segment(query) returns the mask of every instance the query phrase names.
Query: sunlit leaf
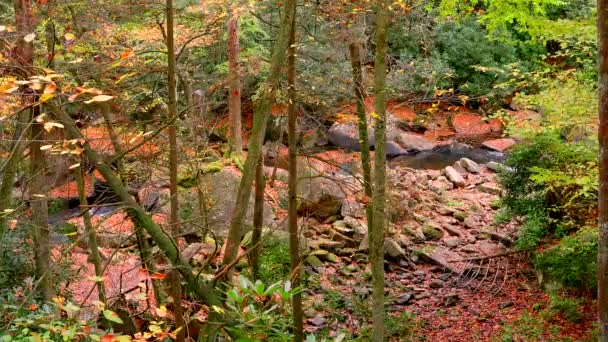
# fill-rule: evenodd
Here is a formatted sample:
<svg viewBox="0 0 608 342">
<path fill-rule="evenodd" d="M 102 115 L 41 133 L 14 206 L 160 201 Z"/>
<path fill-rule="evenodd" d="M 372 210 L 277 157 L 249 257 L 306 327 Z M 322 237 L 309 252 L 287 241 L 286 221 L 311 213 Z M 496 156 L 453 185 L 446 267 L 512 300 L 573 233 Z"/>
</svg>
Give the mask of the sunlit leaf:
<svg viewBox="0 0 608 342">
<path fill-rule="evenodd" d="M 106 95 L 97 95 L 95 96 L 89 100 L 85 101 L 84 103 L 88 104 L 96 102 L 105 102 L 110 100 L 114 98 L 114 96 Z"/>
<path fill-rule="evenodd" d="M 69 170 L 72 170 L 78 168 L 80 165 L 80 163 L 78 163 L 71 165 L 69 168 Z"/>
<path fill-rule="evenodd" d="M 153 279 L 163 280 L 164 279 L 167 277 L 167 274 L 160 273 L 156 272 L 150 274 L 150 278 Z"/>
<path fill-rule="evenodd" d="M 44 145 L 40 147 L 40 150 L 43 151 L 51 149 L 54 146 L 52 145 L 48 144 L 50 145 Z"/>
<path fill-rule="evenodd" d="M 32 42 L 35 38 L 36 37 L 35 33 L 32 33 L 28 34 L 23 38 L 25 42 Z"/>
<path fill-rule="evenodd" d="M 121 324 L 123 323 L 123 321 L 118 315 L 116 312 L 109 310 L 103 310 L 103 314 L 106 319 L 113 322 Z"/>
<path fill-rule="evenodd" d="M 75 39 L 75 35 L 72 33 L 66 33 L 64 36 L 65 39 L 69 41 L 73 40 Z"/>
</svg>

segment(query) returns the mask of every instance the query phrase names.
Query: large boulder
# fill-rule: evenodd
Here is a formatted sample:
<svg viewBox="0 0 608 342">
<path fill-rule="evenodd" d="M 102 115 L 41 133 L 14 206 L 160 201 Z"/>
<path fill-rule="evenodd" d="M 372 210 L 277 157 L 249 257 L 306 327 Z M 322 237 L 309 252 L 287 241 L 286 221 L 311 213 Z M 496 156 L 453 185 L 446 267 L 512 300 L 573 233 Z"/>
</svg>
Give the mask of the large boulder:
<svg viewBox="0 0 608 342">
<path fill-rule="evenodd" d="M 437 144 L 422 136 L 414 133 L 408 132 L 400 132 L 395 138 L 395 142 L 397 142 L 402 148 L 407 149 L 428 150 L 434 148 Z"/>
<path fill-rule="evenodd" d="M 207 217 L 209 229 L 219 237 L 226 237 L 235 206 L 238 187 L 241 179 L 241 175 L 239 171 L 232 169 L 222 169 L 221 171 L 204 175 L 201 180 L 204 198 L 208 212 Z M 186 221 L 199 216 L 199 197 L 197 189 L 193 188 L 180 194 L 180 203 L 182 220 Z M 274 212 L 272 207 L 266 202 L 264 202 L 264 225 L 271 225 L 274 220 Z M 253 218 L 254 195 L 252 191 L 245 220 L 245 225 L 252 225 Z M 202 218 L 196 220 L 196 226 L 189 227 L 187 223 L 183 225 L 182 230 L 189 232 L 193 230 L 198 231 L 203 220 Z M 168 203 L 164 211 L 168 212 Z"/>
<path fill-rule="evenodd" d="M 358 127 L 356 123 L 351 121 L 346 122 L 337 122 L 332 125 L 329 130 L 327 136 L 330 143 L 348 150 L 360 151 L 360 139 Z M 372 127 L 368 127 L 369 146 L 374 146 L 374 130 Z"/>
<path fill-rule="evenodd" d="M 302 178 L 298 183 L 298 194 L 300 201 L 298 208 L 298 214 L 306 214 L 321 219 L 325 219 L 333 215 L 340 213 L 342 203 L 345 199 L 346 195 L 341 185 L 341 180 L 336 177 L 330 179 L 320 175 L 313 176 Z"/>
</svg>

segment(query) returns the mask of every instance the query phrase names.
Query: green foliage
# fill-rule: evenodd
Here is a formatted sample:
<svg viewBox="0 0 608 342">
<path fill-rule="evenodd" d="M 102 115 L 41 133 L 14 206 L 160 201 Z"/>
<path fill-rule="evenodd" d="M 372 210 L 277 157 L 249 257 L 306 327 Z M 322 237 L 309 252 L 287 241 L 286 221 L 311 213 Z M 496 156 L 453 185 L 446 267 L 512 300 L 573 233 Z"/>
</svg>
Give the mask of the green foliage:
<svg viewBox="0 0 608 342">
<path fill-rule="evenodd" d="M 533 262 L 536 268 L 543 274 L 543 282 L 556 282 L 560 285 L 566 287 L 586 289 L 590 291 L 594 291 L 597 285 L 596 269 L 598 233 L 596 228 L 585 228 L 570 236 L 566 236 L 556 245 L 537 253 L 533 258 Z"/>
<path fill-rule="evenodd" d="M 227 300 L 226 305 L 229 315 L 236 321 L 229 327 L 224 327 L 235 341 L 290 341 L 294 338 L 289 332 L 291 326 L 290 305 L 290 300 L 292 296 L 302 290 L 292 287 L 289 281 L 274 283 L 268 286 L 259 280 L 254 283 L 241 275 L 237 286 L 227 291 Z"/>
<path fill-rule="evenodd" d="M 558 226 L 561 234 L 574 230 L 594 218 L 597 187 L 597 179 L 596 150 L 585 141 L 569 143 L 564 142 L 556 132 L 546 131 L 515 148 L 510 154 L 506 164 L 514 170 L 501 172 L 501 183 L 507 192 L 502 201 L 506 208 L 514 214 L 527 218 L 520 237 L 519 246 L 525 248 L 537 246 L 545 236 L 555 232 Z"/>
<path fill-rule="evenodd" d="M 29 236 L 28 225 L 17 224 L 16 229 L 9 229 L 5 231 L 3 236 L 0 240 L 0 289 L 10 290 L 16 286 L 21 286 L 28 277 L 34 272 L 33 257 L 33 247 L 31 243 L 23 243 Z"/>
<path fill-rule="evenodd" d="M 286 275 L 288 275 L 290 271 L 290 261 L 289 246 L 286 240 L 274 237 L 269 238 L 264 238 L 262 245 L 262 252 L 259 258 L 259 275 L 261 280 L 266 283 L 272 283 L 284 279 Z"/>
</svg>

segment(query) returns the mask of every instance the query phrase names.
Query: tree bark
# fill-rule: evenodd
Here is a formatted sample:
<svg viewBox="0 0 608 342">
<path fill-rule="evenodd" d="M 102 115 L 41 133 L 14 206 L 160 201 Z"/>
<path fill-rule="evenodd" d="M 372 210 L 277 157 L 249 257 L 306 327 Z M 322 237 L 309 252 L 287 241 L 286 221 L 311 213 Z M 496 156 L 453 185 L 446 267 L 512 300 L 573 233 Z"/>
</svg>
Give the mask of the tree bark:
<svg viewBox="0 0 608 342">
<path fill-rule="evenodd" d="M 375 183 L 372 201 L 373 205 L 373 224 L 369 233 L 369 247 L 373 286 L 373 300 L 372 317 L 373 321 L 372 342 L 384 342 L 385 331 L 384 324 L 384 269 L 383 264 L 384 258 L 383 251 L 385 218 L 384 207 L 385 209 L 386 161 L 386 75 L 387 35 L 388 17 L 387 0 L 377 0 L 376 29 L 375 78 L 375 110 L 376 114 L 375 125 L 374 181 Z"/>
<path fill-rule="evenodd" d="M 45 301 L 50 301 L 54 295 L 52 276 L 50 246 L 50 232 L 48 222 L 48 207 L 46 173 L 47 173 L 44 152 L 40 150 L 45 136 L 43 127 L 43 123 L 34 122 L 31 127 L 30 158 L 30 163 L 31 167 L 29 193 L 33 224 L 32 235 L 34 243 L 36 275 L 40 280 L 40 289 L 42 296 Z M 34 118 L 39 114 L 39 107 L 34 107 Z"/>
<path fill-rule="evenodd" d="M 179 209 L 177 185 L 178 181 L 178 154 L 177 137 L 175 121 L 168 127 L 169 145 L 170 200 L 170 221 L 171 233 L 176 237 L 179 233 Z M 169 118 L 174 118 L 177 114 L 177 101 L 176 64 L 174 34 L 174 17 L 173 0 L 166 0 L 167 31 L 168 71 L 168 106 Z M 178 271 L 172 271 L 169 277 L 170 289 L 171 295 L 173 299 L 174 309 L 173 308 L 177 326 L 182 328 L 177 335 L 177 342 L 183 342 L 185 339 L 185 323 L 181 304 L 182 296 L 180 276 Z M 176 248 L 179 254 L 179 241 L 177 241 Z"/>
<path fill-rule="evenodd" d="M 230 265 L 235 259 L 237 255 L 239 245 L 243 235 L 243 226 L 245 214 L 247 212 L 250 195 L 254 177 L 256 164 L 261 153 L 267 122 L 270 115 L 271 105 L 275 98 L 276 89 L 278 89 L 282 66 L 285 60 L 291 26 L 291 21 L 295 13 L 296 0 L 286 0 L 284 3 L 285 10 L 282 18 L 278 37 L 274 47 L 270 63 L 271 68 L 269 75 L 262 88 L 260 99 L 254 106 L 252 134 L 249 140 L 247 158 L 244 165 L 243 175 L 239 185 L 235 207 L 231 221 L 223 262 L 224 265 Z"/>
<path fill-rule="evenodd" d="M 252 273 L 255 280 L 259 279 L 259 256 L 262 249 L 260 243 L 262 234 L 264 210 L 264 201 L 265 181 L 263 165 L 264 166 L 262 155 L 260 157 L 256 169 L 254 200 L 253 227 L 252 238 L 252 245 L 254 249 L 251 254 L 251 261 Z"/>
<path fill-rule="evenodd" d="M 229 90 L 228 101 L 229 105 L 230 131 L 230 139 L 229 143 L 230 151 L 240 155 L 242 152 L 242 138 L 241 115 L 241 98 L 240 61 L 240 49 L 238 29 L 238 15 L 234 8 L 227 22 L 228 40 Z"/>
<path fill-rule="evenodd" d="M 298 288 L 300 280 L 300 257 L 299 234 L 297 219 L 297 146 L 296 126 L 297 122 L 296 101 L 296 23 L 296 19 L 294 15 L 291 24 L 291 28 L 289 38 L 289 44 L 287 68 L 288 80 L 288 137 L 289 153 L 288 200 L 288 219 L 292 281 L 293 288 Z M 292 302 L 294 333 L 294 342 L 301 342 L 304 340 L 302 298 L 301 293 L 296 293 L 292 298 Z"/>
<path fill-rule="evenodd" d="M 369 227 L 373 227 L 373 207 L 370 202 L 373 196 L 372 189 L 373 189 L 371 175 L 371 163 L 368 128 L 365 107 L 365 94 L 363 86 L 363 76 L 361 64 L 360 49 L 360 43 L 356 41 L 349 45 L 355 96 L 358 120 L 358 127 L 360 139 L 362 168 L 363 172 L 364 189 L 364 193 L 366 197 L 366 215 Z"/>
<path fill-rule="evenodd" d="M 88 245 L 91 255 L 90 259 L 94 266 L 95 274 L 99 279 L 96 280 L 96 285 L 98 289 L 98 297 L 101 302 L 106 303 L 105 286 L 103 279 L 103 272 L 101 264 L 101 258 L 99 252 L 96 232 L 91 220 L 91 216 L 88 209 L 84 209 L 83 220 L 88 239 Z M 81 158 L 81 164 L 75 171 L 75 176 L 77 184 L 79 199 L 80 197 L 80 205 L 85 207 L 88 205 L 87 200 L 87 196 L 85 189 L 84 179 L 85 175 L 83 168 L 84 158 Z"/>
<path fill-rule="evenodd" d="M 598 26 L 598 44 L 599 70 L 598 74 L 599 80 L 599 127 L 598 136 L 600 149 L 599 158 L 599 191 L 598 195 L 599 211 L 598 272 L 598 307 L 599 341 L 604 342 L 608 342 L 608 0 L 597 0 Z"/>
</svg>

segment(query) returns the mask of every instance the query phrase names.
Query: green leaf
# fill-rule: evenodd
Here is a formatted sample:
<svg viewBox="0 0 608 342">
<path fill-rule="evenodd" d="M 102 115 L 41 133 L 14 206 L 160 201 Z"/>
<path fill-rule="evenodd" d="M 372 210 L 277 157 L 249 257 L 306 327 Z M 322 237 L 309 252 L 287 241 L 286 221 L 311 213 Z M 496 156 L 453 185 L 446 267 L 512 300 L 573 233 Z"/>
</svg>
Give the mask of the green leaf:
<svg viewBox="0 0 608 342">
<path fill-rule="evenodd" d="M 113 322 L 120 324 L 124 323 L 122 319 L 118 316 L 118 314 L 113 311 L 109 310 L 103 310 L 103 314 L 106 319 Z"/>
</svg>

